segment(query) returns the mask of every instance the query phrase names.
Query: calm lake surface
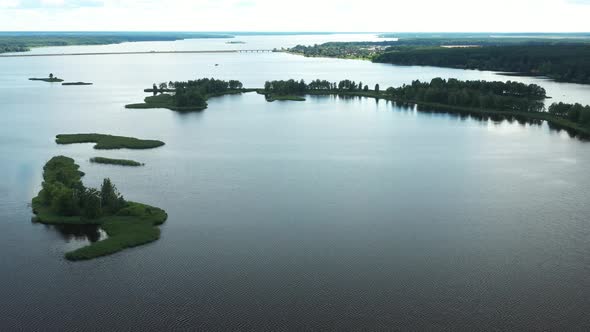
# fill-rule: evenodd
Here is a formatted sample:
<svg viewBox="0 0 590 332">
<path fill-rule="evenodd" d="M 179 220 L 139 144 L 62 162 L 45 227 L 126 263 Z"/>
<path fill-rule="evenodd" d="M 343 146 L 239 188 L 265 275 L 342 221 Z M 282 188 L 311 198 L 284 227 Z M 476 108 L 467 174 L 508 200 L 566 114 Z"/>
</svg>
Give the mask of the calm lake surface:
<svg viewBox="0 0 590 332">
<path fill-rule="evenodd" d="M 61 330 L 65 329 L 138 330 L 191 329 L 218 330 L 390 329 L 517 330 L 589 330 L 590 301 L 590 144 L 542 126 L 421 112 L 382 101 L 311 96 L 304 102 L 266 102 L 261 95 L 247 94 L 210 99 L 207 111 L 185 114 L 164 110 L 126 110 L 123 105 L 144 99 L 143 89 L 155 82 L 211 77 L 240 80 L 248 87 L 261 87 L 265 80 L 294 78 L 338 80 L 348 78 L 384 88 L 436 77 L 467 79 L 512 80 L 541 84 L 555 100 L 590 104 L 590 86 L 558 83 L 537 78 L 507 77 L 487 72 L 421 67 L 400 67 L 353 60 L 313 59 L 277 53 L 268 54 L 162 54 L 0 59 L 0 171 L 4 178 L 0 183 L 0 308 L 0 330 Z M 31 223 L 30 199 L 39 192 L 44 162 L 60 153 L 74 158 L 85 173 L 84 184 L 97 187 L 104 177 L 110 177 L 127 199 L 162 207 L 170 214 L 158 242 L 93 261 L 74 263 L 63 260 L 63 253 L 105 235 L 93 229 L 64 230 Z M 165 147 L 143 151 L 96 151 L 90 144 L 59 146 L 54 143 L 56 133 L 97 132 L 164 140 Z M 346 39 L 336 36 L 240 37 L 237 39 L 274 47 Z M 87 47 L 91 51 L 121 48 L 166 50 L 170 45 L 206 49 L 219 39 Z M 130 168 L 89 164 L 92 156 L 127 158 L 146 163 L 146 167 Z M 95 82 L 93 86 L 67 86 L 28 81 L 27 77 L 44 76 L 51 72 L 67 80 Z M 75 48 L 50 48 L 57 52 Z"/>
</svg>

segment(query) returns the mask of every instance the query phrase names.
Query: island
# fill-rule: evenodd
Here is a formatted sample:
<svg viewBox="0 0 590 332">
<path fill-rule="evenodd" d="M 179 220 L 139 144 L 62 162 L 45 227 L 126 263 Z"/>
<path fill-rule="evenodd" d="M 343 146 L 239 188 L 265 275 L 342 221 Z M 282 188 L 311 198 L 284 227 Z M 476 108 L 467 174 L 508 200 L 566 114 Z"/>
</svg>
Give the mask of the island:
<svg viewBox="0 0 590 332">
<path fill-rule="evenodd" d="M 246 44 L 246 42 L 242 41 L 227 41 L 226 44 Z"/>
<path fill-rule="evenodd" d="M 103 256 L 110 255 L 125 249 L 149 243 L 159 239 L 160 233 L 159 225 L 163 224 L 167 218 L 166 212 L 159 208 L 125 200 L 110 179 L 105 178 L 100 189 L 84 187 L 80 178 L 84 175 L 72 158 L 57 155 L 47 162 L 43 169 L 43 179 L 42 188 L 38 195 L 32 199 L 32 207 L 36 222 L 51 225 L 96 225 L 105 231 L 108 237 L 105 239 L 66 253 L 65 258 L 72 261 L 88 260 Z"/>
<path fill-rule="evenodd" d="M 144 166 L 145 164 L 136 161 L 124 159 L 116 159 L 101 157 L 94 157 L 90 159 L 90 162 L 94 163 L 103 164 L 118 165 L 123 166 L 129 166 L 133 167 Z"/>
<path fill-rule="evenodd" d="M 60 134 L 56 136 L 56 144 L 63 144 L 90 143 L 96 143 L 93 149 L 120 149 L 124 148 L 131 149 L 149 149 L 162 146 L 166 143 L 158 140 L 147 140 L 130 137 L 91 133 L 86 133 L 82 134 Z"/>
<path fill-rule="evenodd" d="M 63 82 L 64 80 L 57 77 L 50 73 L 47 78 L 29 78 L 29 80 L 34 81 L 40 81 L 52 83 L 57 82 Z"/>
<path fill-rule="evenodd" d="M 129 109 L 139 109 L 164 108 L 180 112 L 199 111 L 206 109 L 208 105 L 207 100 L 212 97 L 255 91 L 255 89 L 244 89 L 241 81 L 233 80 L 226 81 L 214 79 L 205 78 L 201 79 L 178 82 L 161 83 L 158 85 L 154 84 L 152 89 L 146 89 L 143 91 L 153 93 L 153 95 L 145 98 L 144 103 L 132 104 L 124 106 Z"/>
<path fill-rule="evenodd" d="M 64 86 L 78 86 L 93 85 L 93 83 L 83 82 L 66 82 L 61 84 Z"/>
</svg>

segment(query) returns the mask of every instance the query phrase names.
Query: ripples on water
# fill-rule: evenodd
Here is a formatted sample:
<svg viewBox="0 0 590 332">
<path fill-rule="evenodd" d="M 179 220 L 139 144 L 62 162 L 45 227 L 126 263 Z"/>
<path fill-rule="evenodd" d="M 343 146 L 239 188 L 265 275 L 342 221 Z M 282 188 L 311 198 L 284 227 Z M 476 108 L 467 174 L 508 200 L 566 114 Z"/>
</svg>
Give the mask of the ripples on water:
<svg viewBox="0 0 590 332">
<path fill-rule="evenodd" d="M 302 78 L 340 80 L 346 76 L 370 84 L 393 85 L 436 76 L 489 79 L 498 77 L 494 73 L 418 67 L 398 67 L 358 61 L 302 58 L 284 54 L 261 55 L 161 55 L 20 59 L 0 60 L 0 94 L 1 98 L 0 165 L 0 241 L 3 251 L 0 279 L 0 329 L 83 330 L 253 329 L 258 330 L 350 329 L 583 330 L 590 328 L 588 317 L 590 281 L 589 177 L 590 145 L 540 123 L 418 111 L 413 107 L 360 98 L 310 97 L 304 102 L 265 102 L 262 96 L 251 94 L 210 99 L 208 110 L 184 115 L 166 110 L 125 110 L 124 104 L 142 100 L 142 89 L 154 82 L 214 76 L 242 80 L 246 86 L 259 86 L 267 79 Z M 73 157 L 87 175 L 82 179 L 87 186 L 98 186 L 104 177 L 110 177 L 126 198 L 162 207 L 170 214 L 159 241 L 90 262 L 71 263 L 63 260 L 63 253 L 105 235 L 93 229 L 73 229 L 32 224 L 29 202 L 40 188 L 42 165 L 57 153 Z M 77 132 L 100 132 L 164 140 L 165 147 L 147 151 L 95 151 L 88 145 L 57 146 L 53 135 Z M 587 87 L 542 81 L 551 95 L 586 101 Z M 71 88 L 25 80 L 51 71 L 70 80 L 95 82 L 93 86 Z M 88 160 L 95 155 L 137 160 L 147 165 L 137 169 L 91 164 Z M 539 79 L 510 77 L 535 82 Z"/>
</svg>

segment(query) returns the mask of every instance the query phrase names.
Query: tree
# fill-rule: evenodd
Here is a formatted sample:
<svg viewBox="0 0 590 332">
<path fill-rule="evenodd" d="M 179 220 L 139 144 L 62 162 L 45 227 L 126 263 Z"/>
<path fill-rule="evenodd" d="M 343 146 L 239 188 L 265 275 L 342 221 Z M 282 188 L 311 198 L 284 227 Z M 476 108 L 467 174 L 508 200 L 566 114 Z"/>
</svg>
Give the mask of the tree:
<svg viewBox="0 0 590 332">
<path fill-rule="evenodd" d="M 158 88 L 156 84 L 154 82 L 153 87 L 153 94 L 154 96 L 157 95 L 158 91 Z"/>
<path fill-rule="evenodd" d="M 115 184 L 114 186 L 109 178 L 105 178 L 102 185 L 100 194 L 102 203 L 102 208 L 105 209 L 111 213 L 114 213 L 121 209 L 125 204 L 124 200 L 117 190 Z"/>
<path fill-rule="evenodd" d="M 369 91 L 369 89 L 368 85 L 365 85 L 364 87 L 364 91 L 367 92 Z"/>
<path fill-rule="evenodd" d="M 159 84 L 159 90 L 161 94 L 162 92 L 163 94 L 164 90 L 166 90 L 168 86 L 166 82 L 163 82 Z"/>
<path fill-rule="evenodd" d="M 53 73 L 50 73 L 49 76 L 50 79 L 53 79 L 54 76 Z"/>
<path fill-rule="evenodd" d="M 378 93 L 379 93 L 380 89 L 380 88 L 379 84 L 376 84 L 375 87 L 375 92 Z"/>
<path fill-rule="evenodd" d="M 82 194 L 81 201 L 81 205 L 83 209 L 83 216 L 89 219 L 95 219 L 101 216 L 102 212 L 101 201 L 101 193 L 97 190 L 93 188 L 87 188 Z"/>
</svg>

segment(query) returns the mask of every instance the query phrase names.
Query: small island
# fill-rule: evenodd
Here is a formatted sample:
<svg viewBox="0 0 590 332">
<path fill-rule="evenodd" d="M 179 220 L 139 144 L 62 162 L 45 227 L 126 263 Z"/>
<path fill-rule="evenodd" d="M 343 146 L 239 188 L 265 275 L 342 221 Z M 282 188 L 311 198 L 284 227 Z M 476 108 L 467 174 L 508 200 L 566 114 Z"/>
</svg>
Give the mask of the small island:
<svg viewBox="0 0 590 332">
<path fill-rule="evenodd" d="M 124 148 L 131 149 L 149 149 L 162 146 L 166 143 L 158 140 L 147 140 L 130 137 L 109 135 L 103 134 L 89 133 L 87 134 L 61 134 L 56 136 L 56 144 L 63 144 L 90 143 L 96 143 L 93 149 L 120 149 Z"/>
<path fill-rule="evenodd" d="M 227 41 L 226 44 L 246 44 L 246 42 L 242 41 Z"/>
<path fill-rule="evenodd" d="M 226 81 L 206 78 L 202 79 L 185 81 L 186 82 L 176 82 L 162 83 L 158 85 L 154 84 L 152 89 L 146 89 L 143 91 L 153 93 L 153 95 L 145 98 L 144 103 L 132 104 L 124 106 L 129 109 L 140 109 L 163 108 L 182 112 L 201 111 L 207 108 L 207 100 L 212 97 L 255 91 L 254 89 L 244 89 L 242 82 L 235 80 Z"/>
<path fill-rule="evenodd" d="M 136 161 L 124 159 L 114 159 L 102 157 L 94 157 L 90 159 L 90 162 L 94 163 L 103 164 L 126 166 L 135 167 L 144 166 L 145 164 Z"/>
<path fill-rule="evenodd" d="M 93 85 L 93 83 L 85 82 L 66 82 L 61 84 L 64 86 L 78 86 Z"/>
<path fill-rule="evenodd" d="M 160 236 L 160 229 L 156 227 L 166 222 L 167 216 L 165 211 L 156 207 L 125 200 L 108 178 L 104 179 L 100 190 L 86 187 L 82 184 L 81 178 L 84 174 L 72 158 L 57 155 L 47 162 L 43 169 L 43 179 L 42 188 L 38 195 L 32 199 L 32 207 L 36 222 L 52 225 L 97 225 L 107 233 L 107 238 L 76 250 L 65 253 L 65 258 L 72 261 L 87 260 L 116 253 L 122 250 L 156 241 Z"/>
<path fill-rule="evenodd" d="M 29 80 L 34 81 L 40 81 L 52 83 L 57 82 L 63 82 L 64 80 L 57 77 L 52 74 L 51 72 L 47 78 L 29 78 Z"/>
</svg>

